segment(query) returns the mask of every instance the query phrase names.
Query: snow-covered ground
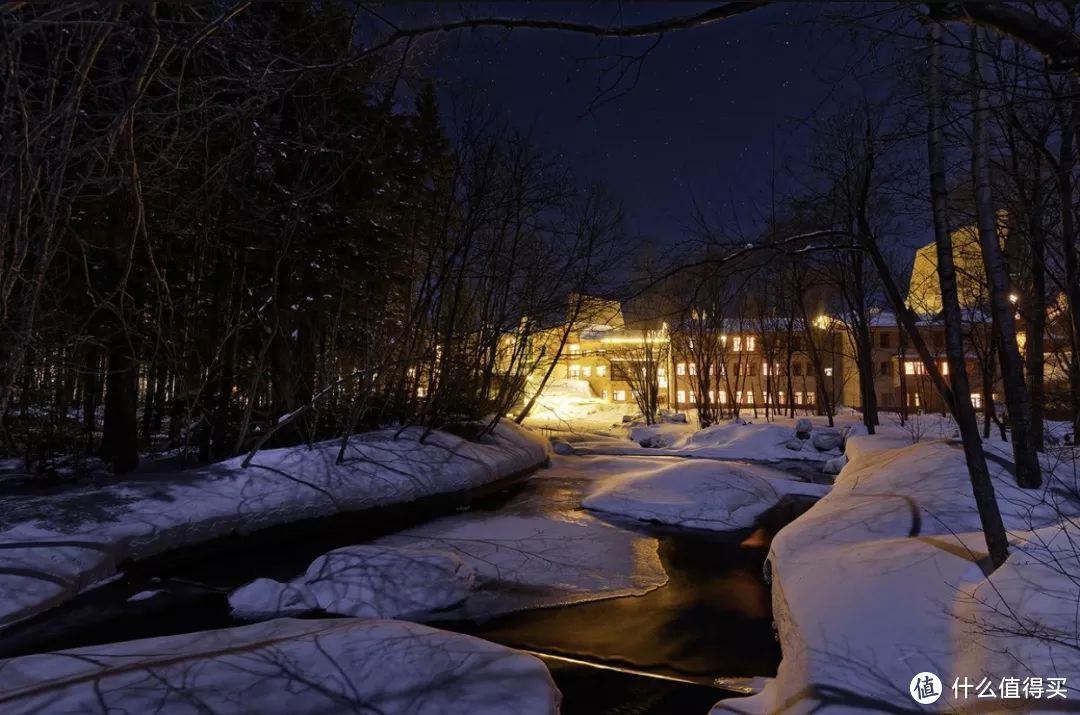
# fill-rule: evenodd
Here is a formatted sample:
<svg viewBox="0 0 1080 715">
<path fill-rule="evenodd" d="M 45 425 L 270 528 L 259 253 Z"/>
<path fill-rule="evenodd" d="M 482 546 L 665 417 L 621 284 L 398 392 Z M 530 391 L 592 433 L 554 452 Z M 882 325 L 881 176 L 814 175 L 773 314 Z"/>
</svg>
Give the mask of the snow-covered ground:
<svg viewBox="0 0 1080 715">
<path fill-rule="evenodd" d="M 524 423 L 529 426 L 570 432 L 607 434 L 621 427 L 624 417 L 637 417 L 640 413 L 634 403 L 614 403 L 594 394 L 587 380 L 560 378 L 553 378 L 547 384 Z"/>
<path fill-rule="evenodd" d="M 406 429 L 396 440 L 394 429 L 351 437 L 342 465 L 336 464 L 339 441 L 320 443 L 310 450 L 302 447 L 261 451 L 247 469 L 240 467 L 241 457 L 201 469 L 169 474 L 130 475 L 124 482 L 103 486 L 87 486 L 42 496 L 14 496 L 0 499 L 0 627 L 42 611 L 115 574 L 119 563 L 234 532 L 247 533 L 264 527 L 301 519 L 410 501 L 423 496 L 467 489 L 540 466 L 547 458 L 547 443 L 505 421 L 481 443 L 437 431 L 422 441 L 420 428 Z"/>
<path fill-rule="evenodd" d="M 814 437 L 819 437 L 818 445 L 825 445 L 819 438 L 826 435 L 843 437 L 843 431 L 859 421 L 853 417 L 838 417 L 835 428 L 827 428 L 823 418 L 777 418 L 769 422 L 725 422 L 700 431 L 692 418 L 685 422 L 664 421 L 653 425 L 634 423 L 622 429 L 628 440 L 616 445 L 607 439 L 574 440 L 573 446 L 578 454 L 663 455 L 733 460 L 777 461 L 784 460 L 827 461 L 840 455 L 839 449 L 820 449 L 816 447 Z M 797 440 L 795 428 L 800 419 L 809 419 L 813 426 L 812 439 Z"/>
<path fill-rule="evenodd" d="M 587 509 L 663 524 L 713 530 L 736 530 L 752 526 L 760 515 L 778 503 L 784 496 L 792 494 L 819 497 L 829 492 L 830 486 L 779 478 L 776 471 L 751 464 L 733 464 L 700 460 L 669 460 L 659 464 L 638 464 L 616 477 L 597 485 L 582 503 Z"/>
<path fill-rule="evenodd" d="M 1007 564 L 986 577 L 986 550 L 961 448 L 942 440 L 915 442 L 909 432 L 887 424 L 880 435 L 854 437 L 848 444 L 849 461 L 830 493 L 776 536 L 770 552 L 774 610 L 784 655 L 776 679 L 755 697 L 721 702 L 715 712 L 770 713 L 895 711 L 899 708 L 920 709 L 908 690 L 915 674 L 928 671 L 940 676 L 945 695 L 929 709 L 986 712 L 1015 708 L 1057 712 L 1080 695 L 1080 644 L 1076 616 L 1080 595 L 1076 552 L 1080 549 L 1079 506 L 1075 457 L 1048 456 L 1045 467 L 1054 471 L 1041 490 L 1020 490 L 1002 464 L 1011 458 L 1009 446 L 993 439 L 986 443 L 997 496 L 1012 545 Z M 1048 686 L 1051 678 L 1066 678 L 1068 700 L 1054 699 L 1002 699 L 1000 690 L 1033 678 Z M 977 698 L 976 688 L 985 678 L 997 699 Z"/>
<path fill-rule="evenodd" d="M 534 657 L 482 640 L 400 621 L 349 619 L 325 620 L 281 619 L 242 627 L 126 642 L 29 656 L 0 661 L 0 712 L 10 715 L 45 713 L 250 713 L 290 715 L 353 712 L 411 715 L 499 715 L 510 712 L 543 715 L 558 713 L 561 696 L 543 663 Z"/>
</svg>

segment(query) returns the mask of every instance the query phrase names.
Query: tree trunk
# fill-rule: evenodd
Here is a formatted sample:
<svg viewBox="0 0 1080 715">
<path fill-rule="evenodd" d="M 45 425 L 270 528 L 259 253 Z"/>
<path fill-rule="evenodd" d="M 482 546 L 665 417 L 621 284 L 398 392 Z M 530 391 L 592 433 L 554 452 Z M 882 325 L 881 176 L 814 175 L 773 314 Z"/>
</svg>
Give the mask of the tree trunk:
<svg viewBox="0 0 1080 715">
<path fill-rule="evenodd" d="M 982 85 L 981 54 L 979 46 L 979 29 L 972 29 L 971 54 L 974 98 L 972 160 L 979 242 L 989 284 L 991 312 L 997 333 L 1002 384 L 1013 433 L 1012 445 L 1018 486 L 1036 489 L 1042 482 L 1037 449 L 1032 437 L 1032 410 L 1016 334 L 1015 308 L 1010 300 L 1010 279 L 997 231 L 997 218 L 993 204 L 989 157 L 988 111 Z"/>
<path fill-rule="evenodd" d="M 138 464 L 138 425 L 136 417 L 137 407 L 137 363 L 127 335 L 122 330 L 114 333 L 109 341 L 102 442 L 100 452 L 103 459 L 111 460 L 115 474 L 121 474 L 133 471 Z"/>
<path fill-rule="evenodd" d="M 930 23 L 931 54 L 928 81 L 929 118 L 927 135 L 933 222 L 946 333 L 946 344 L 951 378 L 952 412 L 958 424 L 973 492 L 990 556 L 995 569 L 1003 564 L 1008 556 L 1007 539 L 984 454 L 977 421 L 971 401 L 965 362 L 962 317 L 958 299 L 951 235 L 947 223 L 947 195 L 943 141 L 944 99 L 940 74 L 940 40 L 941 26 L 937 23 Z"/>
</svg>

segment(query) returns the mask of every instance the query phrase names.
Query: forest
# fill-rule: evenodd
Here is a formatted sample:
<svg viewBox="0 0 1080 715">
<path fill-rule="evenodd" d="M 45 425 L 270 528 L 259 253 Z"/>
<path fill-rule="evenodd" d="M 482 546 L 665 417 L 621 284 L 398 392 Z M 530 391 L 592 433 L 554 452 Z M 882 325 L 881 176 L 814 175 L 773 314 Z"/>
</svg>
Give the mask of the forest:
<svg viewBox="0 0 1080 715">
<path fill-rule="evenodd" d="M 0 251 L 0 436 L 4 452 L 24 458 L 31 469 L 46 474 L 57 459 L 101 457 L 119 474 L 135 468 L 140 450 L 190 448 L 202 462 L 229 457 L 256 444 L 297 444 L 386 423 L 438 425 L 500 414 L 518 398 L 533 326 L 562 309 L 560 294 L 595 281 L 610 261 L 619 230 L 619 209 L 599 186 L 576 186 L 563 167 L 491 113 L 461 106 L 451 141 L 432 88 L 405 50 L 353 61 L 359 8 L 340 3 L 163 5 L 69 3 L 52 6 L 28 4 L 0 13 L 7 71 L 0 102 L 4 165 L 0 180 L 4 219 Z M 495 360 L 508 363 L 496 380 Z"/>
</svg>

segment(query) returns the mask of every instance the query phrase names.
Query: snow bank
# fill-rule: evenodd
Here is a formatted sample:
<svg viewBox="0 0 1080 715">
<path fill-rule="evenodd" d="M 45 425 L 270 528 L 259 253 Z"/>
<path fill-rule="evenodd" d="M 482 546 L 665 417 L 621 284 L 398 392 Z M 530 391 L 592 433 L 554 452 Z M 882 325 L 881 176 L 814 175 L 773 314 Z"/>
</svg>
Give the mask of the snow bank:
<svg viewBox="0 0 1080 715">
<path fill-rule="evenodd" d="M 230 593 L 229 601 L 237 617 L 251 619 L 302 613 L 320 609 L 333 614 L 372 618 L 414 618 L 456 605 L 465 599 L 475 580 L 474 570 L 455 554 L 443 551 L 377 546 L 350 546 L 334 550 L 314 560 L 303 576 L 288 583 L 261 578 Z"/>
<path fill-rule="evenodd" d="M 593 490 L 581 503 L 587 509 L 624 516 L 640 520 L 687 527 L 716 530 L 736 530 L 752 526 L 760 515 L 778 503 L 787 494 L 823 496 L 830 487 L 777 478 L 772 470 L 752 465 L 699 461 L 675 462 L 626 473 L 622 476 L 607 480 Z"/>
<path fill-rule="evenodd" d="M 322 620 L 281 619 L 249 626 L 76 649 L 0 661 L 0 710 L 9 715 L 49 712 L 109 713 L 122 712 L 306 714 L 360 712 L 440 715 L 447 712 L 467 715 L 513 713 L 557 714 L 561 696 L 542 662 L 531 656 L 475 638 L 404 622 L 348 619 Z"/>
<path fill-rule="evenodd" d="M 339 441 L 320 442 L 311 450 L 301 447 L 261 451 L 246 470 L 240 457 L 201 469 L 171 474 L 134 475 L 123 482 L 103 487 L 89 486 L 47 496 L 0 498 L 0 628 L 56 605 L 115 573 L 119 563 L 234 532 L 247 533 L 268 526 L 306 518 L 407 502 L 429 495 L 464 490 L 537 467 L 547 459 L 546 442 L 504 421 L 481 443 L 440 432 L 430 433 L 422 443 L 423 430 L 409 427 L 396 440 L 394 429 L 350 437 L 343 464 L 336 464 Z"/>
<path fill-rule="evenodd" d="M 1064 475 L 1057 473 L 1042 490 L 1020 490 L 1001 463 L 989 462 L 1002 514 L 1014 545 L 1007 564 L 987 578 L 983 571 L 987 555 L 961 449 L 941 441 L 906 444 L 902 435 L 856 436 L 848 441 L 848 462 L 830 493 L 776 536 L 770 552 L 774 612 L 784 653 L 776 679 L 755 697 L 720 702 L 713 712 L 802 713 L 825 707 L 832 711 L 918 709 L 908 690 L 912 677 L 925 670 L 939 675 L 947 692 L 937 706 L 962 710 L 1007 707 L 1008 701 L 951 700 L 954 678 L 992 676 L 996 690 L 1001 677 L 1075 677 L 1078 671 L 1075 617 L 1076 571 L 1064 555 L 1073 553 L 1066 537 L 1050 537 L 1063 529 L 1061 509 L 1070 502 Z M 1026 640 L 1008 632 L 1008 620 L 1016 614 L 1041 635 Z M 988 442 L 988 451 L 1002 458 L 1006 448 Z M 1054 632 L 1064 634 L 1056 644 L 1042 636 Z M 1030 546 L 1050 542 L 1057 547 Z"/>
<path fill-rule="evenodd" d="M 814 439 L 800 440 L 796 438 L 795 420 L 784 418 L 771 422 L 746 423 L 734 422 L 719 424 L 698 431 L 693 424 L 665 423 L 650 425 L 635 424 L 628 429 L 627 436 L 636 445 L 614 444 L 609 441 L 580 442 L 574 445 L 579 454 L 664 455 L 724 459 L 827 461 L 839 455 L 839 450 L 830 448 L 823 451 L 814 447 Z M 818 424 L 811 434 L 825 447 L 839 447 L 848 427 L 831 430 Z M 825 445 L 823 438 L 836 434 L 835 444 Z"/>
<path fill-rule="evenodd" d="M 659 558 L 657 540 L 612 527 L 588 515 L 559 512 L 546 516 L 506 514 L 480 515 L 474 512 L 468 515 L 448 517 L 379 539 L 377 545 L 451 551 L 472 567 L 477 576 L 476 586 L 460 608 L 447 612 L 445 618 L 483 618 L 510 611 L 646 593 L 666 583 L 667 577 Z"/>
</svg>

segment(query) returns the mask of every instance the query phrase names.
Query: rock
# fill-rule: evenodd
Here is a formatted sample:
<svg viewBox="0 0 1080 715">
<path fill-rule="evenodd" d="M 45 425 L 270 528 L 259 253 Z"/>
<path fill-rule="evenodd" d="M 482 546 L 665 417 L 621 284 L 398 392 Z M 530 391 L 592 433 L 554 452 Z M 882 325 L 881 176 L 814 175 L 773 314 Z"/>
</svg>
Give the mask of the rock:
<svg viewBox="0 0 1080 715">
<path fill-rule="evenodd" d="M 632 427 L 629 432 L 629 438 L 640 446 L 647 448 L 661 448 L 669 446 L 674 440 L 674 436 L 658 432 L 655 426 L 644 426 Z"/>
<path fill-rule="evenodd" d="M 685 413 L 673 413 L 675 414 L 662 415 L 662 422 L 673 423 L 687 423 L 687 417 Z"/>
<path fill-rule="evenodd" d="M 839 449 L 843 443 L 843 437 L 839 431 L 834 429 L 820 429 L 813 432 L 812 441 L 814 448 L 821 452 L 825 452 L 833 450 Z"/>
<path fill-rule="evenodd" d="M 228 600 L 234 616 L 241 619 L 254 620 L 282 616 L 299 615 L 320 609 L 319 604 L 314 594 L 304 584 L 282 583 L 268 578 L 259 578 L 229 593 Z"/>
<path fill-rule="evenodd" d="M 812 432 L 813 426 L 811 420 L 807 418 L 801 418 L 796 422 L 795 431 L 797 439 L 805 440 L 810 438 L 810 433 Z"/>
<path fill-rule="evenodd" d="M 445 551 L 378 546 L 349 546 L 332 551 L 314 560 L 305 573 L 306 586 L 315 595 L 319 606 L 329 613 L 360 617 L 385 618 L 405 618 L 454 606 L 464 600 L 473 586 L 476 577 L 473 568 L 457 555 Z"/>
<path fill-rule="evenodd" d="M 827 460 L 822 471 L 826 474 L 835 475 L 839 474 L 848 461 L 848 457 L 845 455 L 840 455 L 840 456 Z"/>
<path fill-rule="evenodd" d="M 574 454 L 574 447 L 564 440 L 553 438 L 551 441 L 553 450 L 556 454 L 563 455 L 570 455 Z"/>
<path fill-rule="evenodd" d="M 260 578 L 232 592 L 228 599 L 236 617 L 253 620 L 302 614 L 321 609 L 332 614 L 373 618 L 405 618 L 418 616 L 457 605 L 466 598 L 476 579 L 474 569 L 457 555 L 448 551 L 382 546 L 349 546 L 332 551 L 315 559 L 303 576 L 286 583 Z"/>
<path fill-rule="evenodd" d="M 805 443 L 802 439 L 798 438 L 793 438 L 784 443 L 784 446 L 788 449 L 794 451 L 801 451 Z"/>
</svg>

